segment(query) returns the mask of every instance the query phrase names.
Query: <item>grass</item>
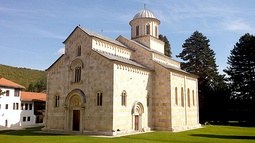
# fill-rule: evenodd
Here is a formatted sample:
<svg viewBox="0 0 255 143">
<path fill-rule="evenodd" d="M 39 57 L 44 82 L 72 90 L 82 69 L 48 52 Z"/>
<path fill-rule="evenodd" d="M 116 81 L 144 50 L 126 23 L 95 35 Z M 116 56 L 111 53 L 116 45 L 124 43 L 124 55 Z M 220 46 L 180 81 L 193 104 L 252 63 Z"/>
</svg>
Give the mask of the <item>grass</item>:
<svg viewBox="0 0 255 143">
<path fill-rule="evenodd" d="M 0 141 L 4 143 L 27 143 L 31 142 L 36 143 L 79 143 L 92 143 L 96 142 L 103 143 L 112 143 L 116 142 L 127 143 L 164 143 L 168 142 L 179 143 L 189 143 L 193 142 L 200 143 L 213 143 L 217 142 L 224 143 L 244 143 L 255 142 L 255 127 L 249 127 L 227 126 L 205 126 L 199 129 L 175 133 L 171 132 L 154 132 L 139 134 L 120 137 L 110 138 L 95 137 L 80 135 L 59 135 L 40 133 L 34 131 L 38 131 L 41 129 L 39 127 L 33 128 L 28 128 L 25 130 L 10 130 L 0 131 Z"/>
</svg>

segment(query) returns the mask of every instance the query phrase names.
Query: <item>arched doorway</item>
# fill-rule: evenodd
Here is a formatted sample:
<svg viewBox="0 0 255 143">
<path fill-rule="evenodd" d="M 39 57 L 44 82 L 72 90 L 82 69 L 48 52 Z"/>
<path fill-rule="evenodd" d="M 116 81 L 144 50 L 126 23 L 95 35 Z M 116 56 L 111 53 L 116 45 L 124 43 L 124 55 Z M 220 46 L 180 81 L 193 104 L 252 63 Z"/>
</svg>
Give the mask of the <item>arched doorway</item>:
<svg viewBox="0 0 255 143">
<path fill-rule="evenodd" d="M 133 129 L 136 131 L 142 131 L 142 115 L 144 112 L 144 108 L 142 103 L 137 101 L 135 102 L 134 103 L 132 109 L 132 114 L 133 118 L 132 116 L 133 124 Z"/>
<path fill-rule="evenodd" d="M 72 91 L 67 95 L 65 102 L 65 121 L 66 119 L 65 130 L 68 131 L 82 131 L 83 124 L 83 119 L 85 107 L 85 95 L 80 89 L 76 89 Z"/>
</svg>

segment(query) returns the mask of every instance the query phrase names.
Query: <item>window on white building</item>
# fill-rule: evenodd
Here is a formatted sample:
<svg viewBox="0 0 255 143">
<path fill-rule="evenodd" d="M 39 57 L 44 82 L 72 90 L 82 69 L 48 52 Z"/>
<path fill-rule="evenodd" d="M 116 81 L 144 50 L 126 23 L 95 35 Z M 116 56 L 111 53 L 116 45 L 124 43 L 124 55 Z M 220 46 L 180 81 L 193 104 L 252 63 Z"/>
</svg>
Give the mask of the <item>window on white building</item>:
<svg viewBox="0 0 255 143">
<path fill-rule="evenodd" d="M 6 93 L 6 97 L 9 96 L 9 92 L 11 91 L 7 90 L 6 91 L 5 95 Z"/>
<path fill-rule="evenodd" d="M 25 104 L 25 110 L 28 110 L 28 104 Z"/>
<path fill-rule="evenodd" d="M 20 90 L 19 89 L 15 89 L 14 94 L 14 96 L 19 97 Z"/>
<path fill-rule="evenodd" d="M 30 121 L 30 116 L 28 116 L 27 119 L 27 121 Z"/>
<path fill-rule="evenodd" d="M 5 109 L 8 109 L 8 104 L 6 104 L 5 107 Z"/>
<path fill-rule="evenodd" d="M 32 110 L 32 104 L 29 104 L 29 110 Z"/>
<path fill-rule="evenodd" d="M 23 117 L 23 122 L 26 122 L 26 117 Z"/>
</svg>

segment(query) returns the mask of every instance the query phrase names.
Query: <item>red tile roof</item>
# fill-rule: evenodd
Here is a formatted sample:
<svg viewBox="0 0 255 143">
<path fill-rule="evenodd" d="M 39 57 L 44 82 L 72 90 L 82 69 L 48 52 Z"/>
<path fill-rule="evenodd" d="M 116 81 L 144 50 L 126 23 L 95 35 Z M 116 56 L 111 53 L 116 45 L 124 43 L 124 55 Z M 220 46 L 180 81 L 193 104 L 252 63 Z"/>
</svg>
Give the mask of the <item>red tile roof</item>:
<svg viewBox="0 0 255 143">
<path fill-rule="evenodd" d="M 18 84 L 4 78 L 0 78 L 0 87 L 3 86 L 1 87 L 6 87 L 19 88 L 26 88 L 23 86 Z"/>
<path fill-rule="evenodd" d="M 21 101 L 46 101 L 46 94 L 44 93 L 39 93 L 31 92 L 27 92 L 21 91 Z"/>
</svg>

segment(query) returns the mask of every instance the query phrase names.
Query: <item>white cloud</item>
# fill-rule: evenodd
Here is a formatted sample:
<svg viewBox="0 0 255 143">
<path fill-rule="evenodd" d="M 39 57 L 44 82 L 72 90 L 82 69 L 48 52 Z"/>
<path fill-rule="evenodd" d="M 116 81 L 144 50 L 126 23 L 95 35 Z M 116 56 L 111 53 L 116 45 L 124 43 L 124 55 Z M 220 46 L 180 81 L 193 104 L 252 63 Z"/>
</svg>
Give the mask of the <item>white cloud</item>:
<svg viewBox="0 0 255 143">
<path fill-rule="evenodd" d="M 60 48 L 57 52 L 57 54 L 64 54 L 65 52 L 65 48 Z"/>
<path fill-rule="evenodd" d="M 239 19 L 239 20 L 230 21 L 226 23 L 225 22 L 224 28 L 225 30 L 232 31 L 239 31 L 244 32 L 251 31 L 252 29 L 252 27 L 247 23 L 242 20 Z"/>
</svg>

